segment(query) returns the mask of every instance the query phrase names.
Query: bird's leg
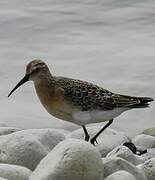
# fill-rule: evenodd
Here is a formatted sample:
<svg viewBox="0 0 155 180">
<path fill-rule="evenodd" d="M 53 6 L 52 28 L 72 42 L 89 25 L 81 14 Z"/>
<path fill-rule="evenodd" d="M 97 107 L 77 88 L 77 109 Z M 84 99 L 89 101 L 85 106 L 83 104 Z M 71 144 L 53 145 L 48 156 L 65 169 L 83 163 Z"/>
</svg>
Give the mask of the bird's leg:
<svg viewBox="0 0 155 180">
<path fill-rule="evenodd" d="M 84 131 L 85 135 L 85 141 L 89 141 L 90 136 L 89 135 L 87 130 L 85 126 L 83 125 L 82 127 Z"/>
<path fill-rule="evenodd" d="M 91 141 L 90 139 L 91 144 L 95 145 L 95 142 L 97 142 L 96 139 L 108 126 L 110 126 L 111 123 L 112 125 L 113 120 L 114 119 L 110 120 L 109 121 L 97 134 L 93 137 L 92 137 Z"/>
</svg>

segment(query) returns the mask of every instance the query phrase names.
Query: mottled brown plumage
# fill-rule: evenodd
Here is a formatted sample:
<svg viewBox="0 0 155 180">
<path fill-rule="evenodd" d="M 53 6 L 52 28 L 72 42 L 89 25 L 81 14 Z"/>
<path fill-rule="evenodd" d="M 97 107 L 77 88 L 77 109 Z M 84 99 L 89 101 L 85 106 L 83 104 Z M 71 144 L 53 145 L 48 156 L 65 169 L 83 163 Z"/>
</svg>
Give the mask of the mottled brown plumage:
<svg viewBox="0 0 155 180">
<path fill-rule="evenodd" d="M 148 102 L 152 100 L 151 98 L 144 98 L 138 97 L 140 98 L 128 96 L 113 93 L 103 88 L 88 82 L 75 79 L 68 78 L 62 77 L 54 77 L 53 76 L 55 85 L 57 88 L 60 87 L 64 90 L 64 96 L 67 101 L 71 103 L 72 103 L 73 106 L 77 106 L 80 110 L 84 111 L 88 111 L 96 109 L 97 110 L 111 110 L 115 108 L 126 107 L 132 108 L 135 105 L 141 104 L 141 99 L 148 101 Z"/>
</svg>

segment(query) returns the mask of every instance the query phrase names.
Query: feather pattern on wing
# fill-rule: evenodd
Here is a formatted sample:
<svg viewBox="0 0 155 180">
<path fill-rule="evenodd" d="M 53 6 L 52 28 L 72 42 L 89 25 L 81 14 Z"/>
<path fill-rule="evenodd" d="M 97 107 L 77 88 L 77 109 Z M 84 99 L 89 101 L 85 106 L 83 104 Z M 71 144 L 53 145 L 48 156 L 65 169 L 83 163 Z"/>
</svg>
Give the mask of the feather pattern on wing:
<svg viewBox="0 0 155 180">
<path fill-rule="evenodd" d="M 132 108 L 132 106 L 137 105 L 141 103 L 141 99 L 136 97 L 132 97 L 123 95 L 116 94 L 109 91 L 103 88 L 88 82 L 84 81 L 67 78 L 61 77 L 55 77 L 56 82 L 56 86 L 60 87 L 64 89 L 64 95 L 66 100 L 74 106 L 78 107 L 80 110 L 84 111 L 95 110 L 93 109 L 100 110 L 111 110 L 115 108 L 126 107 Z"/>
</svg>

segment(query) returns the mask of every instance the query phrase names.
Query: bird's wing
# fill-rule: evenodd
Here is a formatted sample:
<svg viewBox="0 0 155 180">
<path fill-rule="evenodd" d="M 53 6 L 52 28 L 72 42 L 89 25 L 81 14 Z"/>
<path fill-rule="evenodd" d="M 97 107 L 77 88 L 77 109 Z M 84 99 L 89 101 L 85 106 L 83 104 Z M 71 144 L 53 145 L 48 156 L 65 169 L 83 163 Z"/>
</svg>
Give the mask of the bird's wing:
<svg viewBox="0 0 155 180">
<path fill-rule="evenodd" d="M 139 101 L 132 98 L 123 96 L 116 94 L 113 93 L 103 88 L 88 82 L 84 81 L 67 78 L 61 77 L 56 77 L 57 85 L 59 87 L 63 88 L 64 92 L 64 96 L 66 100 L 74 106 L 75 106 L 83 111 L 96 110 L 111 110 L 118 107 L 127 107 L 131 105 L 137 104 Z"/>
<path fill-rule="evenodd" d="M 114 103 L 116 106 L 117 107 L 132 107 L 132 106 L 140 103 L 140 100 L 137 98 L 129 96 L 116 94 L 113 94 L 111 98 L 113 99 Z"/>
</svg>

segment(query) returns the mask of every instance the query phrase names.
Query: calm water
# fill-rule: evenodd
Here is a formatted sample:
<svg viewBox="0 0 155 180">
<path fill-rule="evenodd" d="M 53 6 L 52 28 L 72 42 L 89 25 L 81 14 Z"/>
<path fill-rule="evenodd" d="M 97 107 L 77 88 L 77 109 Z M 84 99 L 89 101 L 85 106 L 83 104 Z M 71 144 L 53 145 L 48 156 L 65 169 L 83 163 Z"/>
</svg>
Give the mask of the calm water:
<svg viewBox="0 0 155 180">
<path fill-rule="evenodd" d="M 47 113 L 40 104 L 35 94 L 32 83 L 28 83 L 20 89 L 8 100 L 7 95 L 12 88 L 23 76 L 25 72 L 25 65 L 33 58 L 41 58 L 46 61 L 49 65 L 53 74 L 58 75 L 68 76 L 93 82 L 106 88 L 114 92 L 125 94 L 140 96 L 150 96 L 155 98 L 155 4 L 155 0 L 83 0 L 33 0 L 29 1 L 25 0 L 0 0 L 0 80 L 1 84 L 0 89 L 0 120 L 12 126 L 16 126 L 24 128 L 32 128 L 51 127 L 72 129 L 77 127 L 54 118 Z M 155 126 L 155 103 L 152 103 L 151 108 L 139 110 L 134 110 L 125 113 L 116 119 L 113 125 L 113 128 L 125 131 L 129 134 L 133 135 L 148 127 Z"/>
</svg>

